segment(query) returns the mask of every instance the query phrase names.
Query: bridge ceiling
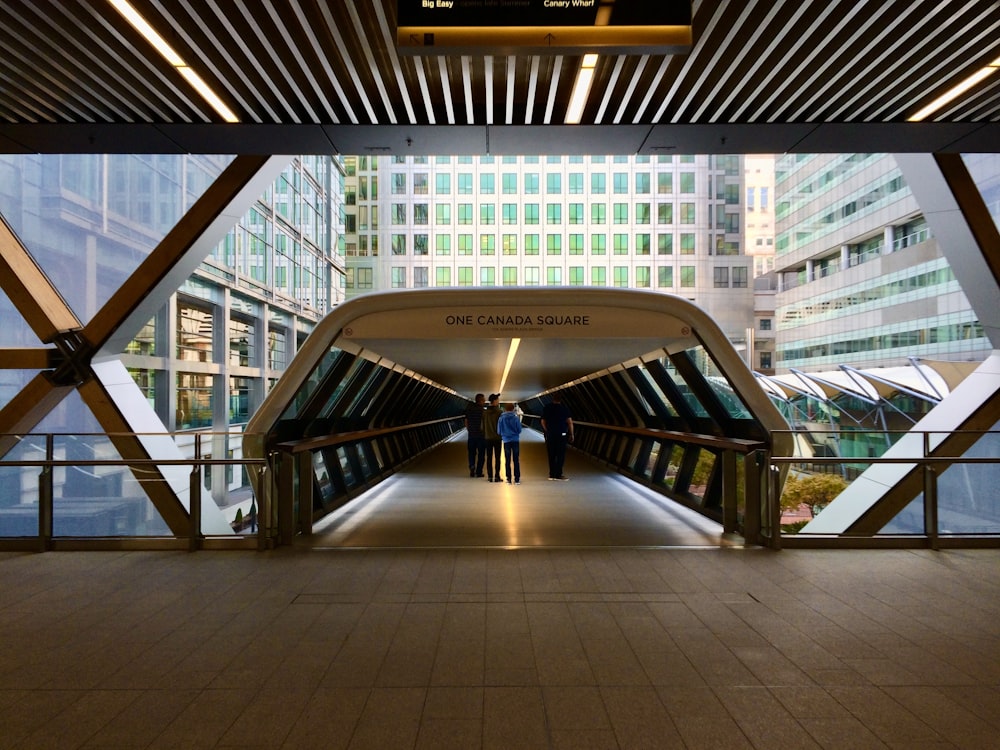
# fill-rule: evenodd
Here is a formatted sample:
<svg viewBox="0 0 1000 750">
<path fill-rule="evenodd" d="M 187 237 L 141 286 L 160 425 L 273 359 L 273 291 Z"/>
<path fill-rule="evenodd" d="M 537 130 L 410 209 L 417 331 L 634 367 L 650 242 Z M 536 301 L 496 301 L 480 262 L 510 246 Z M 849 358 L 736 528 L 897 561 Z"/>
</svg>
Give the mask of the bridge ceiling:
<svg viewBox="0 0 1000 750">
<path fill-rule="evenodd" d="M 58 1 L 0 0 L 0 28 L 5 52 L 0 58 L 0 152 L 31 152 L 414 153 L 603 153 L 841 151 L 996 151 L 1000 142 L 1000 74 L 989 76 L 923 123 L 906 122 L 915 111 L 972 73 L 1000 59 L 1000 4 L 994 1 L 887 0 L 879 3 L 848 0 L 699 0 L 692 4 L 694 45 L 685 54 L 602 54 L 580 125 L 564 125 L 581 54 L 403 54 L 395 47 L 397 0 L 206 0 L 199 2 L 133 0 L 133 4 L 232 110 L 239 123 L 227 124 L 105 0 Z"/>
<path fill-rule="evenodd" d="M 606 335 L 598 337 L 523 338 L 519 340 L 512 367 L 505 382 L 502 378 L 511 343 L 511 338 L 366 339 L 362 342 L 366 352 L 370 352 L 376 360 L 383 357 L 453 389 L 463 396 L 470 397 L 476 393 L 501 392 L 505 400 L 520 401 L 572 381 L 598 373 L 648 354 L 652 358 L 663 357 L 673 342 L 681 340 L 679 336 L 616 337 Z M 345 344 L 343 338 L 336 343 Z"/>
</svg>

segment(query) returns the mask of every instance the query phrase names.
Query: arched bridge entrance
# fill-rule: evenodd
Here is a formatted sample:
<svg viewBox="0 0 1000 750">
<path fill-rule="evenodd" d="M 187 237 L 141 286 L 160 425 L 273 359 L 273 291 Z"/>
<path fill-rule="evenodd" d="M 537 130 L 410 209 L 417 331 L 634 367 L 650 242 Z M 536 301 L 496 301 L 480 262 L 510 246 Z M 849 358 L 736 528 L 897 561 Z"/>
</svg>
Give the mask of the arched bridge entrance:
<svg viewBox="0 0 1000 750">
<path fill-rule="evenodd" d="M 245 455 L 268 457 L 268 470 L 256 476 L 264 529 L 278 543 L 290 543 L 297 534 L 311 533 L 314 522 L 351 501 L 421 454 L 464 430 L 464 413 L 476 394 L 496 392 L 523 407 L 525 428 L 538 430 L 540 414 L 557 389 L 572 412 L 577 431 L 573 449 L 742 534 L 750 544 L 772 544 L 778 533 L 777 505 L 771 499 L 779 478 L 766 476 L 769 455 L 791 455 L 788 426 L 716 323 L 692 302 L 670 295 L 630 290 L 547 288 L 417 290 L 370 294 L 342 304 L 317 326 L 249 424 L 246 432 L 266 436 L 244 446 Z"/>
</svg>

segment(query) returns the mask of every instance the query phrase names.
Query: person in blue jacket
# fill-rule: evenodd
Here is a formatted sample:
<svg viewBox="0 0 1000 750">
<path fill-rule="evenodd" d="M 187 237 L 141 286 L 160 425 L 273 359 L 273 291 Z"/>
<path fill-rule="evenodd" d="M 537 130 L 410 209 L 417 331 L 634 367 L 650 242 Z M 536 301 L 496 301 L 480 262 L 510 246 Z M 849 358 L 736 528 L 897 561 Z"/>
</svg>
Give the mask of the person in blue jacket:
<svg viewBox="0 0 1000 750">
<path fill-rule="evenodd" d="M 512 476 L 514 484 L 519 485 L 521 473 L 519 459 L 519 440 L 523 425 L 515 412 L 515 407 L 514 403 L 508 403 L 505 410 L 498 419 L 497 429 L 503 444 L 507 482 L 511 483 Z"/>
</svg>

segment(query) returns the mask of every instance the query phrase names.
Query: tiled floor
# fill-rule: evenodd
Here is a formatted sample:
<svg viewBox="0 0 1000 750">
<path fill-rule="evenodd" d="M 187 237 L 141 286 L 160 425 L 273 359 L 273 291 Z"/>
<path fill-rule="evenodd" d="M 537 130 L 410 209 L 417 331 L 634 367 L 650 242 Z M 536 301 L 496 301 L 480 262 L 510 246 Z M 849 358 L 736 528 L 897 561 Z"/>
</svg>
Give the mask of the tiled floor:
<svg viewBox="0 0 1000 750">
<path fill-rule="evenodd" d="M 705 532 L 669 531 L 701 547 L 624 545 L 639 526 L 659 523 L 640 496 L 629 511 L 608 511 L 621 497 L 591 490 L 580 465 L 566 484 L 525 477 L 519 488 L 463 478 L 460 463 L 455 479 L 470 513 L 458 513 L 481 547 L 460 544 L 462 524 L 443 523 L 446 534 L 417 512 L 443 493 L 442 478 L 386 487 L 367 510 L 346 510 L 315 542 L 268 552 L 62 552 L 0 555 L 0 749 L 145 748 L 462 748 L 995 748 L 1000 746 L 1000 551 L 781 551 L 704 545 Z M 610 537 L 597 537 L 580 518 L 592 514 L 618 526 Z M 530 546 L 506 549 L 500 528 Z"/>
<path fill-rule="evenodd" d="M 0 748 L 661 748 L 997 748 L 1000 732 L 1000 556 L 996 551 L 769 551 L 753 549 L 285 550 L 264 553 L 71 552 L 0 555 Z"/>
</svg>

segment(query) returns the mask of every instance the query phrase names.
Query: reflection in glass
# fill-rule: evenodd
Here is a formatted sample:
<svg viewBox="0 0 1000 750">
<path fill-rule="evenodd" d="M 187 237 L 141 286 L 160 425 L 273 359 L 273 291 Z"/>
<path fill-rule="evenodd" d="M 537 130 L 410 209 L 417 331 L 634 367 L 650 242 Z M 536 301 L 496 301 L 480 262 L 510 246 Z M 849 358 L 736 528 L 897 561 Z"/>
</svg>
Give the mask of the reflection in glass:
<svg viewBox="0 0 1000 750">
<path fill-rule="evenodd" d="M 752 414 L 739 397 L 708 351 L 702 345 L 684 352 L 693 361 L 720 402 L 732 419 L 752 419 Z"/>
<path fill-rule="evenodd" d="M 671 417 L 678 417 L 676 409 L 663 392 L 645 367 L 639 367 L 635 369 L 641 375 L 648 385 L 651 390 L 658 396 L 664 407 Z M 652 414 L 655 414 L 651 407 L 647 407 L 647 411 Z M 637 395 L 642 396 L 641 391 L 637 391 Z"/>
<path fill-rule="evenodd" d="M 176 424 L 178 429 L 187 429 L 211 426 L 213 413 L 213 375 L 179 372 L 177 376 L 177 399 Z"/>
<path fill-rule="evenodd" d="M 994 462 L 981 464 L 955 463 L 942 470 L 937 478 L 938 518 L 938 533 L 942 535 L 983 534 L 1000 534 L 1000 494 L 995 490 L 1000 483 L 1000 433 L 997 424 L 993 431 L 983 435 L 963 456 L 969 458 L 986 458 Z M 888 524 L 881 530 L 879 534 L 924 534 L 924 495 L 922 491 Z"/>
<path fill-rule="evenodd" d="M 683 446 L 675 444 L 670 448 L 670 456 L 664 482 L 668 489 L 672 490 L 675 489 L 676 481 L 684 455 L 684 451 Z"/>
<path fill-rule="evenodd" d="M 668 358 L 663 358 L 661 361 L 666 371 L 676 385 L 678 391 L 684 399 L 688 406 L 695 415 L 699 417 L 709 417 L 708 413 L 701 402 L 692 391 L 689 385 L 683 377 L 677 370 L 672 361 Z"/>
<path fill-rule="evenodd" d="M 0 464 L 0 537 L 27 536 L 37 535 L 39 527 L 38 506 L 38 469 Z M 9 462 L 32 460 L 45 457 L 44 445 L 30 439 L 19 441 L 2 459 Z"/>
<path fill-rule="evenodd" d="M 135 155 L 113 154 L 0 155 L 0 211 L 36 262 L 85 325 L 221 173 L 233 157 L 204 155 Z"/>
<path fill-rule="evenodd" d="M 1000 154 L 990 153 L 963 154 L 963 159 L 967 168 L 999 230 L 1000 228 Z"/>
<path fill-rule="evenodd" d="M 699 448 L 697 462 L 691 476 L 688 492 L 692 495 L 700 499 L 705 497 L 715 464 L 716 456 L 711 452 L 705 449 Z"/>
<path fill-rule="evenodd" d="M 327 374 L 343 356 L 352 356 L 335 347 L 331 347 L 329 351 L 322 358 L 296 393 L 294 401 L 283 414 L 284 419 L 295 419 L 300 410 L 310 399 Z"/>
<path fill-rule="evenodd" d="M 62 462 L 51 470 L 53 509 L 52 536 L 61 537 L 162 536 L 171 534 L 145 492 L 148 484 L 157 480 L 152 472 L 148 476 L 139 469 L 133 470 L 121 465 L 100 465 L 107 461 L 120 461 L 121 457 L 106 435 L 54 435 L 52 460 Z M 38 511 L 40 474 L 39 468 L 0 465 L 0 536 L 36 536 L 39 531 Z M 6 462 L 47 460 L 47 448 L 45 438 L 28 436 L 3 458 Z"/>
</svg>

